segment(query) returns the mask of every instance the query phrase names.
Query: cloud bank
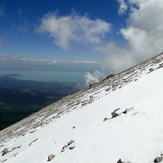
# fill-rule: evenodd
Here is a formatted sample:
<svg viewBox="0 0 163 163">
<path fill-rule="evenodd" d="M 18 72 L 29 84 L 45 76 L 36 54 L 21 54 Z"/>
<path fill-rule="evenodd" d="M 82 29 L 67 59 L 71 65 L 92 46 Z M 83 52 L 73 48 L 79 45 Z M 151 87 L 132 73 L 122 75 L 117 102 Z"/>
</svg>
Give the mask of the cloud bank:
<svg viewBox="0 0 163 163">
<path fill-rule="evenodd" d="M 54 43 L 64 49 L 68 48 L 72 42 L 77 42 L 86 44 L 90 44 L 95 51 L 99 51 L 104 54 L 104 58 L 101 65 L 101 72 L 96 71 L 92 74 L 88 73 L 85 75 L 86 79 L 86 83 L 98 82 L 102 78 L 110 74 L 119 72 L 134 65 L 155 55 L 163 51 L 163 22 L 161 18 L 163 18 L 163 0 L 117 0 L 118 6 L 117 14 L 121 17 L 126 18 L 126 27 L 118 29 L 119 30 L 114 33 L 125 40 L 123 43 L 117 40 L 111 41 L 106 40 L 114 40 L 109 38 L 109 32 L 113 32 L 115 31 L 110 29 L 115 25 L 100 19 L 92 20 L 86 16 L 81 16 L 77 14 L 73 13 L 68 16 L 59 16 L 56 12 L 47 14 L 42 17 L 41 22 L 38 28 L 37 27 L 37 32 L 42 33 L 47 33 L 50 37 L 54 39 Z"/>
<path fill-rule="evenodd" d="M 111 24 L 99 19 L 93 20 L 89 19 L 85 14 L 85 16 L 81 16 L 75 13 L 70 14 L 72 15 L 66 16 L 59 16 L 57 12 L 53 12 L 55 13 L 48 13 L 42 17 L 40 26 L 36 29 L 37 32 L 42 33 L 47 33 L 50 37 L 54 39 L 54 43 L 61 47 L 61 48 L 66 49 L 69 47 L 72 42 L 78 42 L 86 44 L 99 44 L 103 40 L 105 36 L 110 30 L 110 28 Z"/>
<path fill-rule="evenodd" d="M 121 47 L 120 43 L 116 43 L 112 42 L 106 43 L 103 47 L 99 47 L 99 49 L 96 49 L 102 51 L 105 55 L 105 60 L 103 65 L 102 68 L 104 72 L 108 70 L 111 72 L 117 72 L 129 67 L 155 55 L 163 50 L 163 24 L 162 20 L 158 19 L 163 17 L 163 1 L 161 0 L 125 0 L 127 1 L 122 0 L 118 0 L 120 4 L 119 13 L 121 14 L 125 14 L 125 13 L 128 8 L 129 16 L 127 20 L 127 27 L 125 28 L 120 29 L 119 32 L 126 41 L 126 45 Z M 126 7 L 122 7 L 126 5 L 128 5 Z"/>
<path fill-rule="evenodd" d="M 125 39 L 126 43 L 124 44 L 115 41 L 113 42 L 107 42 L 102 46 L 96 47 L 96 50 L 100 51 L 104 54 L 104 58 L 101 67 L 101 74 L 104 74 L 100 76 L 93 75 L 98 78 L 96 80 L 97 81 L 101 80 L 101 76 L 107 76 L 108 74 L 112 73 L 116 73 L 121 71 L 132 66 L 153 56 L 163 51 L 163 22 L 161 19 L 163 16 L 163 0 L 116 0 L 119 2 L 119 6 L 118 15 L 122 16 L 127 13 L 128 17 L 126 20 L 126 28 L 119 29 L 118 33 Z M 86 83 L 90 83 L 95 81 L 93 78 L 87 75 L 86 78 Z"/>
</svg>

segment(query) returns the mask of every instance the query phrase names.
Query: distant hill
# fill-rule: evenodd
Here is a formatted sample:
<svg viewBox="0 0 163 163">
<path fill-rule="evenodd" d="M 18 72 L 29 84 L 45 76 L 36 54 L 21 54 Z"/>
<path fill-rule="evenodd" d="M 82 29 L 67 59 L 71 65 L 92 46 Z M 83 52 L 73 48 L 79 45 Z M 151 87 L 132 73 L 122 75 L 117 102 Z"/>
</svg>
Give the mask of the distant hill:
<svg viewBox="0 0 163 163">
<path fill-rule="evenodd" d="M 71 93 L 78 91 L 77 86 L 76 88 L 76 83 L 72 83 L 50 82 L 40 82 L 34 81 L 28 80 L 30 81 L 16 79 L 10 75 L 2 75 L 4 76 L 0 76 L 0 130 L 5 128 L 33 113 L 54 102 Z M 14 76 L 16 75 L 11 75 Z"/>
<path fill-rule="evenodd" d="M 79 90 L 76 86 L 77 84 L 78 83 L 73 83 L 63 82 L 65 83 L 55 81 L 51 82 L 43 82 L 28 80 L 23 80 L 17 79 L 8 75 L 2 75 L 4 76 L 0 76 L 0 89 L 20 90 L 24 89 L 28 89 L 33 91 L 55 93 L 53 92 L 57 93 L 66 94 L 73 93 Z"/>
</svg>

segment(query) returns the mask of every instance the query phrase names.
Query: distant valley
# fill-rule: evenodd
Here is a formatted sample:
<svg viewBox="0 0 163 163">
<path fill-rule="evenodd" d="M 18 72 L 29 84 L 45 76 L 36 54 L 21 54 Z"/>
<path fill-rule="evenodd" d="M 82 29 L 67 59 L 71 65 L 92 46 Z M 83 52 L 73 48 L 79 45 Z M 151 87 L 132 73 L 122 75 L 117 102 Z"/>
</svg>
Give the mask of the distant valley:
<svg viewBox="0 0 163 163">
<path fill-rule="evenodd" d="M 77 83 L 72 83 L 50 82 L 42 82 L 27 80 L 21 80 L 14 78 L 18 75 L 16 74 L 12 75 L 6 75 L 0 76 L 0 130 L 1 130 L 28 116 L 29 115 L 56 101 L 57 101 L 68 94 L 77 92 L 80 89 L 76 87 Z"/>
</svg>

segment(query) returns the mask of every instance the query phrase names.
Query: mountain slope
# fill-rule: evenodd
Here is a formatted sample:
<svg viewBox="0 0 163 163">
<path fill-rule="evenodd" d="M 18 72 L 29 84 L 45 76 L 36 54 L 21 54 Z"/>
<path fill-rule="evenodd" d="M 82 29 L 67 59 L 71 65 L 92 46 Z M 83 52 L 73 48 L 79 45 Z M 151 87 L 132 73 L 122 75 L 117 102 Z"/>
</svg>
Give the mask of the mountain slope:
<svg viewBox="0 0 163 163">
<path fill-rule="evenodd" d="M 104 80 L 95 84 L 90 88 L 81 91 L 75 94 L 70 95 L 23 120 L 16 124 L 0 132 L 0 151 L 3 151 L 3 156 L 0 156 L 0 161 L 10 163 L 30 163 L 45 163 L 48 159 L 48 155 L 53 154 L 56 156 L 49 162 L 56 163 L 111 163 L 115 163 L 120 159 L 126 163 L 128 162 L 135 163 L 152 163 L 156 157 L 163 154 L 163 125 L 162 121 L 163 115 L 162 103 L 163 87 L 163 71 L 162 67 L 163 59 L 163 53 L 153 58 L 146 61 L 119 74 L 111 75 Z M 6 147 L 6 154 L 4 151 Z"/>
<path fill-rule="evenodd" d="M 53 103 L 57 101 L 63 97 L 71 93 L 73 93 L 79 91 L 79 88 L 77 87 L 77 83 L 55 82 L 41 82 L 29 80 L 23 80 L 13 78 L 15 77 L 21 77 L 17 74 L 10 74 L 6 75 L 0 76 L 0 130 L 1 130 L 15 123 L 24 118 L 48 105 Z"/>
<path fill-rule="evenodd" d="M 44 82 L 29 80 L 22 80 L 14 78 L 17 75 L 18 77 L 18 74 L 9 74 L 10 75 L 6 75 L 0 76 L 0 89 L 16 90 L 20 90 L 29 89 L 31 91 L 44 92 L 52 93 L 67 94 L 78 91 L 79 89 L 77 87 L 77 83 L 65 82 L 59 82 L 55 81 L 51 82 Z"/>
</svg>

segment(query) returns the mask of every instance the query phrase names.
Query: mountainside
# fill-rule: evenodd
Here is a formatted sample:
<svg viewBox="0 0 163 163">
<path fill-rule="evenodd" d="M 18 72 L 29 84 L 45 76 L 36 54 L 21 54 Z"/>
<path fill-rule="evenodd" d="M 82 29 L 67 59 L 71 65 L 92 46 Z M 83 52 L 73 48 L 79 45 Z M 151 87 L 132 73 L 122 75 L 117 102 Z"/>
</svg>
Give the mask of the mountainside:
<svg viewBox="0 0 163 163">
<path fill-rule="evenodd" d="M 43 92 L 54 93 L 65 94 L 63 95 L 75 92 L 79 90 L 76 85 L 77 85 L 77 83 L 65 82 L 59 82 L 55 81 L 51 82 L 42 82 L 30 80 L 22 80 L 14 78 L 11 76 L 15 76 L 18 74 L 9 74 L 11 75 L 6 75 L 0 76 L 0 89 L 17 90 L 22 90 L 28 89 L 32 91 Z"/>
<path fill-rule="evenodd" d="M 146 163 L 161 162 L 163 153 L 163 125 L 162 121 L 163 115 L 162 103 L 163 95 L 163 53 L 127 70 L 120 73 L 111 75 L 102 81 L 95 84 L 90 88 L 85 89 L 79 92 L 67 96 L 55 103 L 35 113 L 21 121 L 5 129 L 0 132 L 0 151 L 2 151 L 2 155 L 0 157 L 0 162 L 11 163 L 44 163 L 48 161 L 55 163 L 118 163 Z"/>
<path fill-rule="evenodd" d="M 19 121 L 24 118 L 48 105 L 53 103 L 57 101 L 63 97 L 71 93 L 76 92 L 80 89 L 77 88 L 77 83 L 47 82 L 40 82 L 36 81 L 26 80 L 15 79 L 14 77 L 19 77 L 19 75 L 17 74 L 9 74 L 11 75 L 6 75 L 0 76 L 0 130 L 1 130 Z"/>
</svg>

